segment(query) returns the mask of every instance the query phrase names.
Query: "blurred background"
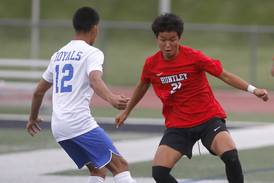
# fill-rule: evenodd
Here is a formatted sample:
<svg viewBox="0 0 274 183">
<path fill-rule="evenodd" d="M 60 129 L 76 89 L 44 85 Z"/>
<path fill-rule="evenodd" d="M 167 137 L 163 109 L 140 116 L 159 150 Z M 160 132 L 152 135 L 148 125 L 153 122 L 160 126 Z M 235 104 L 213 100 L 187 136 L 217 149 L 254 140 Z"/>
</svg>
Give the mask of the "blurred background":
<svg viewBox="0 0 274 183">
<path fill-rule="evenodd" d="M 104 78 L 107 84 L 116 92 L 120 92 L 130 96 L 135 85 L 139 79 L 143 64 L 147 56 L 151 55 L 158 50 L 154 36 L 151 30 L 151 23 L 157 15 L 167 12 L 172 12 L 182 17 L 185 23 L 185 28 L 182 44 L 201 50 L 211 57 L 221 60 L 225 69 L 238 75 L 258 87 L 267 88 L 273 99 L 274 82 L 270 72 L 274 50 L 274 0 L 259 1 L 255 0 L 122 0 L 0 0 L 0 152 L 0 166 L 3 170 L 0 174 L 0 182 L 24 182 L 29 183 L 30 178 L 37 174 L 41 183 L 41 175 L 51 169 L 51 175 L 79 175 L 72 170 L 63 171 L 72 165 L 56 169 L 56 164 L 44 166 L 45 170 L 41 173 L 41 167 L 37 168 L 36 162 L 23 168 L 18 165 L 18 157 L 25 162 L 31 162 L 35 154 L 25 153 L 43 149 L 53 159 L 58 153 L 54 150 L 58 147 L 51 135 L 49 128 L 49 123 L 44 124 L 42 133 L 35 138 L 28 136 L 24 129 L 30 109 L 31 96 L 36 84 L 49 62 L 51 55 L 73 38 L 74 33 L 71 19 L 76 9 L 83 6 L 92 6 L 99 12 L 101 19 L 99 36 L 95 45 L 105 53 L 104 72 Z M 161 114 L 161 104 L 150 89 L 145 97 L 131 115 L 131 118 L 146 118 L 137 122 L 129 119 L 129 128 L 125 127 L 120 131 L 114 128 L 113 119 L 118 112 L 96 96 L 91 102 L 93 114 L 116 142 L 127 140 L 132 144 L 143 138 L 149 143 L 151 137 L 160 137 L 163 129 L 163 122 Z M 215 78 L 208 76 L 216 96 L 228 114 L 228 120 L 236 123 L 229 123 L 231 129 L 254 128 L 273 125 L 274 113 L 274 103 L 272 98 L 266 104 L 248 93 L 234 89 Z M 258 144 L 240 152 L 243 159 L 243 166 L 249 182 L 262 182 L 267 183 L 274 182 L 273 142 Z M 190 164 L 187 160 L 175 167 L 174 174 L 180 178 L 191 178 L 196 180 L 225 178 L 221 162 L 208 155 L 194 157 Z M 150 177 L 150 162 L 152 156 L 132 165 L 133 174 L 142 177 Z M 41 114 L 45 121 L 49 122 L 51 113 L 51 92 L 45 98 L 41 110 Z M 254 141 L 248 137 L 253 137 L 253 131 L 246 138 L 238 137 L 245 143 Z M 54 161 L 60 160 L 64 156 L 63 152 Z M 120 145 L 127 150 L 133 149 L 124 145 Z M 47 179 L 42 179 L 46 182 L 58 182 Z M 261 135 L 270 133 L 261 130 Z M 9 162 L 10 168 L 2 162 Z M 199 174 L 196 173 L 197 167 L 201 170 Z M 70 177 L 66 182 L 74 182 Z M 157 146 L 158 140 L 151 143 Z M 54 149 L 52 155 L 48 149 Z M 130 163 L 135 163 L 129 157 Z M 10 177 L 11 169 L 14 175 Z M 51 163 L 47 161 L 40 164 Z M 40 152 L 35 156 L 40 157 Z M 87 175 L 85 171 L 82 175 Z"/>
<path fill-rule="evenodd" d="M 273 54 L 273 47 L 274 29 L 273 25 L 274 9 L 274 0 L 264 0 L 262 4 L 254 0 L 231 1 L 219 0 L 168 0 L 148 0 L 144 1 L 136 0 L 57 0 L 0 0 L 0 40 L 2 44 L 0 52 L 0 58 L 35 59 L 42 59 L 49 60 L 53 52 L 72 38 L 73 34 L 71 19 L 75 10 L 82 6 L 91 6 L 97 9 L 101 17 L 101 31 L 96 46 L 103 50 L 106 56 L 105 67 L 105 77 L 108 83 L 115 85 L 134 85 L 138 79 L 145 58 L 157 49 L 150 26 L 155 17 L 162 12 L 170 11 L 181 16 L 185 23 L 184 39 L 183 44 L 202 50 L 207 54 L 221 60 L 226 68 L 253 82 L 259 82 L 261 86 L 268 87 L 270 82 L 270 74 L 262 74 L 268 72 Z M 215 84 L 219 88 L 224 88 L 219 84 Z M 161 6 L 161 2 L 169 2 L 165 3 Z M 126 71 L 135 71 L 130 73 Z"/>
<path fill-rule="evenodd" d="M 30 94 L 47 65 L 52 54 L 59 48 L 72 39 L 74 33 L 71 20 L 72 16 L 76 9 L 82 6 L 91 6 L 98 10 L 101 17 L 99 36 L 95 46 L 103 50 L 105 54 L 104 73 L 104 79 L 109 85 L 130 88 L 138 81 L 144 60 L 158 49 L 151 28 L 151 23 L 157 15 L 166 12 L 172 12 L 181 16 L 185 23 L 185 30 L 183 34 L 183 44 L 202 50 L 209 56 L 220 59 L 227 70 L 235 73 L 257 86 L 272 90 L 274 87 L 270 72 L 273 56 L 274 40 L 274 0 L 264 0 L 262 4 L 254 0 L 232 0 L 228 1 L 222 0 L 142 0 L 57 0 L 0 0 L 0 40 L 1 44 L 0 55 L 0 84 L 3 88 L 0 92 L 0 113 L 26 113 L 29 106 Z M 214 90 L 231 90 L 231 87 L 209 76 Z"/>
</svg>

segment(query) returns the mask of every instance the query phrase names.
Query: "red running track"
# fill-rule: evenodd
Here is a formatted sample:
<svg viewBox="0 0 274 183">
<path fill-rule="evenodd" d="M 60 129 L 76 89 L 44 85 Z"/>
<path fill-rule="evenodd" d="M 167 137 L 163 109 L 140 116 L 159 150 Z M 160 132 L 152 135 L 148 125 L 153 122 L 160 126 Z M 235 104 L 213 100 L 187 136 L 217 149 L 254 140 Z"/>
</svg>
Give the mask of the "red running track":
<svg viewBox="0 0 274 183">
<path fill-rule="evenodd" d="M 241 91 L 234 89 L 230 90 L 218 90 L 214 91 L 216 97 L 227 113 L 228 112 L 244 112 L 267 113 L 274 113 L 274 92 L 269 91 L 269 95 L 270 97 L 269 101 L 265 102 L 251 94 L 247 92 Z M 31 94 L 32 90 L 17 90 L 4 88 L 0 88 L 0 106 L 6 106 L 20 104 L 30 104 L 31 98 Z M 149 89 L 145 96 L 137 106 L 138 107 L 146 108 L 151 109 L 161 109 L 162 105 L 159 99 L 155 95 L 151 88 Z M 127 87 L 110 87 L 115 93 L 119 93 L 123 94 L 128 97 L 130 97 L 133 91 L 133 88 Z M 95 95 L 91 102 L 93 106 L 102 107 L 106 107 L 110 106 L 110 105 Z M 44 99 L 49 103 L 52 97 L 48 96 Z"/>
</svg>

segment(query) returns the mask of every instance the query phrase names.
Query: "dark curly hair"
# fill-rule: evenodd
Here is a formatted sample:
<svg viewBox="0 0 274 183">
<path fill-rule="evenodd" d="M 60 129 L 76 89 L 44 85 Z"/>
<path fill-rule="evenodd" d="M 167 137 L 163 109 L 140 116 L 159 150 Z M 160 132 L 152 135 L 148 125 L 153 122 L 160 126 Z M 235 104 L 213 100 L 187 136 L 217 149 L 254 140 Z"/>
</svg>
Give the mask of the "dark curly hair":
<svg viewBox="0 0 274 183">
<path fill-rule="evenodd" d="M 75 13 L 73 17 L 73 26 L 76 32 L 88 32 L 91 28 L 99 23 L 99 14 L 93 8 L 89 7 L 81 7 L 83 8 L 79 8 Z"/>
<path fill-rule="evenodd" d="M 183 32 L 184 27 L 184 23 L 182 19 L 178 16 L 174 14 L 170 13 L 165 13 L 167 14 L 163 14 L 157 17 L 156 18 L 152 24 L 152 30 L 156 36 L 157 37 L 160 32 L 173 32 L 171 31 L 177 32 L 177 33 L 180 38 Z"/>
</svg>

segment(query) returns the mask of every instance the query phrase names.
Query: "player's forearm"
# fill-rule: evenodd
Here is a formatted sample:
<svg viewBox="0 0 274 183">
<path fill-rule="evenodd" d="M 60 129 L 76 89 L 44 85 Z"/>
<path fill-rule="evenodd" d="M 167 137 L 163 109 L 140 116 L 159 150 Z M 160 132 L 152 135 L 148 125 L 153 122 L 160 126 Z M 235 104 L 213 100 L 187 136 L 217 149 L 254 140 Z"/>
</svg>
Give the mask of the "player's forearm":
<svg viewBox="0 0 274 183">
<path fill-rule="evenodd" d="M 92 71 L 90 74 L 89 79 L 90 77 L 90 83 L 95 93 L 104 100 L 110 103 L 111 103 L 111 98 L 113 95 L 113 94 L 102 79 L 102 72 L 100 71 Z"/>
<path fill-rule="evenodd" d="M 125 108 L 125 112 L 128 116 L 133 109 L 139 102 L 143 97 L 147 91 L 149 87 L 149 84 L 146 84 L 141 81 L 137 84 L 137 85 L 134 91 L 131 99 L 126 109 Z"/>
<path fill-rule="evenodd" d="M 29 119 L 36 120 L 38 116 L 40 108 L 41 105 L 43 100 L 44 94 L 45 93 L 41 93 L 36 91 L 37 92 L 34 92 L 32 100 L 31 109 L 31 110 L 30 114 Z"/>
<path fill-rule="evenodd" d="M 223 71 L 223 72 L 219 78 L 225 82 L 226 83 L 235 88 L 242 90 L 247 91 L 248 85 L 249 85 L 246 81 L 242 79 L 238 76 L 229 72 L 225 71 Z"/>
<path fill-rule="evenodd" d="M 50 83 L 43 79 L 41 79 L 38 84 L 33 94 L 32 102 L 31 106 L 30 119 L 35 120 L 37 119 L 39 112 L 39 110 L 43 100 L 43 98 L 48 89 L 52 86 L 52 83 Z"/>
<path fill-rule="evenodd" d="M 223 72 L 219 77 L 221 80 L 233 87 L 241 90 L 247 91 L 247 88 L 249 84 L 244 80 L 242 79 L 238 76 L 229 72 L 225 71 L 223 71 Z"/>
<path fill-rule="evenodd" d="M 92 80 L 92 86 L 95 93 L 103 99 L 108 102 L 111 103 L 111 98 L 113 94 L 102 79 L 101 78 L 97 78 Z"/>
</svg>

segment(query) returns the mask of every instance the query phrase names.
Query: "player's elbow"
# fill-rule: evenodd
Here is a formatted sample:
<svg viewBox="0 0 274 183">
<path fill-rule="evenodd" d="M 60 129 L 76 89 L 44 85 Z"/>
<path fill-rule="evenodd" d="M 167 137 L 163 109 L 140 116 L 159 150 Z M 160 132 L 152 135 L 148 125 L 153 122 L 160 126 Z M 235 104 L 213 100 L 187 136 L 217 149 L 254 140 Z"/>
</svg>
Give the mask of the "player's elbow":
<svg viewBox="0 0 274 183">
<path fill-rule="evenodd" d="M 226 83 L 229 83 L 231 79 L 232 74 L 226 71 L 223 71 L 219 77 L 217 77 Z"/>
<path fill-rule="evenodd" d="M 102 73 L 98 71 L 92 71 L 89 76 L 89 80 L 91 87 L 95 87 L 102 82 Z"/>
<path fill-rule="evenodd" d="M 90 85 L 93 89 L 97 88 L 97 87 L 100 83 L 101 82 L 101 78 L 97 77 L 91 77 L 90 80 Z"/>
</svg>

